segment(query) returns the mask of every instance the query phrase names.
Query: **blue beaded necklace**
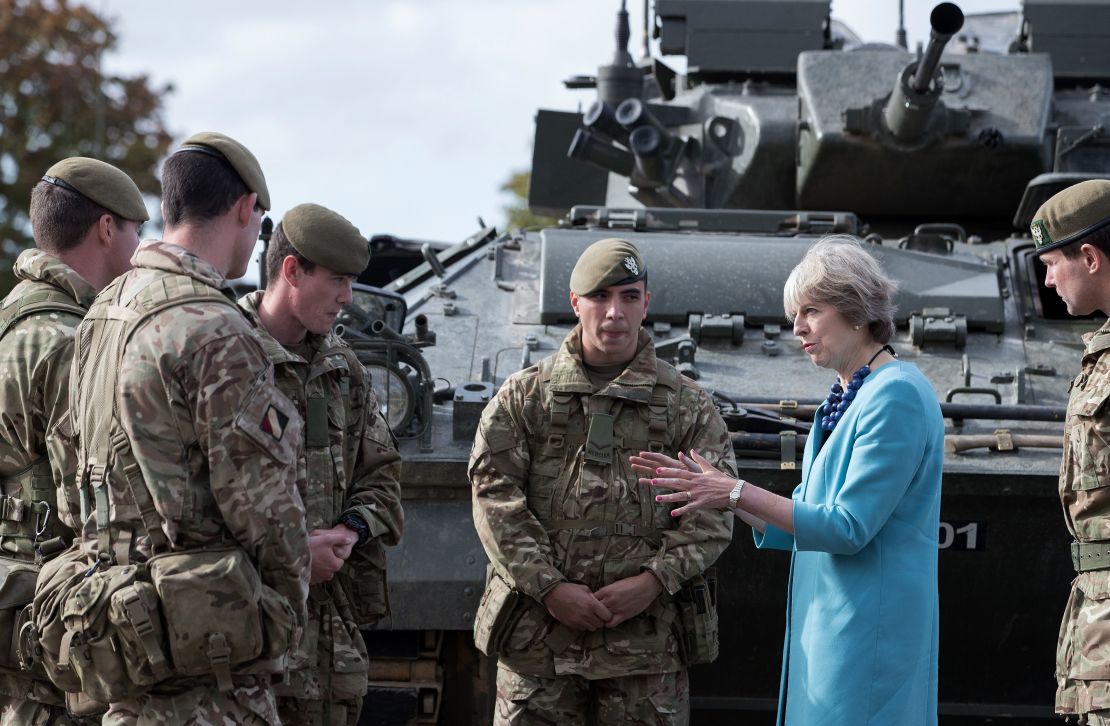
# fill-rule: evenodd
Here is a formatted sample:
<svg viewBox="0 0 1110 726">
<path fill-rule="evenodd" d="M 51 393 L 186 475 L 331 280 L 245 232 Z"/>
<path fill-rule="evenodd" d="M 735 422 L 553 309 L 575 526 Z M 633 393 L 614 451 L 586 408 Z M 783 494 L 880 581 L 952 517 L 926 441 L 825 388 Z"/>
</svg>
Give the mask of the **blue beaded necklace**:
<svg viewBox="0 0 1110 726">
<path fill-rule="evenodd" d="M 869 361 L 854 373 L 844 389 L 838 380 L 832 386 L 825 405 L 826 414 L 821 418 L 821 427 L 826 432 L 832 432 L 856 396 L 857 392 L 871 371 L 870 365 L 885 351 L 896 357 L 898 356 L 890 345 L 885 345 L 873 355 Z"/>
</svg>

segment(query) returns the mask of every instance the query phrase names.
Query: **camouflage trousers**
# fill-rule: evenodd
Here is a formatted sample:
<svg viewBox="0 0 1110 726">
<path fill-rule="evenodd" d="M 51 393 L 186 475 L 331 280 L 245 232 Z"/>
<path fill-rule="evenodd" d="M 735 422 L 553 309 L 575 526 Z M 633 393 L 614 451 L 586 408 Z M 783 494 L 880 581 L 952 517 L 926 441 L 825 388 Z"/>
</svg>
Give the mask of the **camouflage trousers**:
<svg viewBox="0 0 1110 726">
<path fill-rule="evenodd" d="M 98 723 L 99 719 L 95 717 L 76 717 L 69 714 L 64 704 L 65 695 L 48 681 L 7 674 L 2 674 L 0 678 L 0 726 L 39 726 L 47 723 L 53 726 L 80 726 L 84 724 Z"/>
<path fill-rule="evenodd" d="M 105 726 L 232 726 L 240 724 L 251 726 L 277 726 L 281 725 L 273 692 L 267 679 L 257 678 L 253 684 L 237 685 L 228 693 L 221 692 L 214 686 L 200 686 L 175 695 L 149 694 L 135 700 L 111 704 L 102 721 Z"/>
<path fill-rule="evenodd" d="M 361 705 L 361 699 L 354 699 L 330 701 L 321 701 L 287 698 L 278 698 L 278 709 L 282 726 L 357 726 Z"/>
<path fill-rule="evenodd" d="M 1055 703 L 1057 714 L 1096 714 L 1091 723 L 1103 723 L 1110 712 L 1110 652 L 1107 648 L 1110 632 L 1110 571 L 1092 571 L 1079 574 L 1074 581 L 1061 623 L 1057 645 L 1055 674 L 1057 682 Z"/>
<path fill-rule="evenodd" d="M 499 667 L 497 674 L 497 693 L 494 726 L 613 726 L 618 725 L 687 726 L 689 722 L 689 685 L 686 671 L 592 680 L 579 676 L 567 676 L 548 678 L 521 674 Z"/>
</svg>

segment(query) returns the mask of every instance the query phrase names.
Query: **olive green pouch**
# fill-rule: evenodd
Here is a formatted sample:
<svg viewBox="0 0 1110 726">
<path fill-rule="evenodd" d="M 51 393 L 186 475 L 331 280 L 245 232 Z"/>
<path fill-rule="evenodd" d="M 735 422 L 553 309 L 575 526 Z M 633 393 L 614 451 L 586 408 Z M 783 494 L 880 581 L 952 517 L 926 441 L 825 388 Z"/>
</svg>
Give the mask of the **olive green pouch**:
<svg viewBox="0 0 1110 726">
<path fill-rule="evenodd" d="M 678 613 L 677 624 L 681 659 L 686 666 L 713 662 L 717 658 L 719 651 L 719 625 L 716 598 L 716 572 L 710 569 L 703 575 L 699 575 L 686 582 L 674 597 Z"/>
<path fill-rule="evenodd" d="M 487 585 L 476 614 L 473 632 L 476 647 L 489 657 L 497 654 L 523 611 L 518 605 L 521 599 L 521 594 L 513 588 L 489 565 L 487 569 Z"/>
<path fill-rule="evenodd" d="M 232 688 L 231 669 L 259 658 L 263 653 L 264 637 L 260 606 L 261 581 L 257 570 L 241 548 L 231 547 L 156 554 L 148 562 L 150 577 L 162 605 L 170 654 L 178 676 L 202 676 L 214 674 L 222 691 Z"/>
<path fill-rule="evenodd" d="M 36 579 L 40 568 L 32 563 L 0 559 L 0 671 L 18 672 L 20 668 L 18 653 L 19 617 L 22 610 L 33 600 Z"/>
<path fill-rule="evenodd" d="M 64 691 L 76 692 L 81 690 L 81 682 L 69 659 L 69 645 L 62 614 L 66 599 L 84 580 L 91 563 L 79 544 L 75 544 L 66 552 L 44 564 L 37 581 L 32 609 L 32 621 L 23 639 L 27 646 L 20 650 L 23 658 L 35 667 L 41 667 L 52 682 Z"/>
<path fill-rule="evenodd" d="M 122 639 L 120 629 L 111 616 L 113 598 L 123 591 L 132 589 L 145 575 L 142 566 L 109 566 L 86 575 L 64 601 L 61 611 L 65 632 L 61 645 L 61 660 L 67 661 L 80 680 L 80 691 L 97 701 L 106 702 L 126 700 L 144 694 L 158 679 L 149 672 L 135 680 L 141 669 L 135 667 L 135 662 L 146 660 L 142 647 L 134 648 L 135 639 Z M 160 629 L 160 621 L 155 603 L 155 611 L 147 616 L 153 623 L 152 628 Z"/>
</svg>

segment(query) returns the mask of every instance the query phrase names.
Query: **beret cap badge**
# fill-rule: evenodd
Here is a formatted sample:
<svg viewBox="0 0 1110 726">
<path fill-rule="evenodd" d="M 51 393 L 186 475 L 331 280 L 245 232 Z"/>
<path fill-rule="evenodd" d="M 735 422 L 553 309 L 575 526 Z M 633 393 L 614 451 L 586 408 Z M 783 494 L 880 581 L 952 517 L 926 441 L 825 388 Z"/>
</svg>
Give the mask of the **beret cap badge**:
<svg viewBox="0 0 1110 726">
<path fill-rule="evenodd" d="M 635 258 L 631 256 L 626 256 L 622 262 L 631 275 L 635 276 L 639 276 L 639 269 Z"/>
<path fill-rule="evenodd" d="M 1031 226 L 1031 231 L 1035 241 L 1035 244 L 1039 247 L 1052 242 L 1047 233 L 1043 220 L 1035 220 Z"/>
</svg>

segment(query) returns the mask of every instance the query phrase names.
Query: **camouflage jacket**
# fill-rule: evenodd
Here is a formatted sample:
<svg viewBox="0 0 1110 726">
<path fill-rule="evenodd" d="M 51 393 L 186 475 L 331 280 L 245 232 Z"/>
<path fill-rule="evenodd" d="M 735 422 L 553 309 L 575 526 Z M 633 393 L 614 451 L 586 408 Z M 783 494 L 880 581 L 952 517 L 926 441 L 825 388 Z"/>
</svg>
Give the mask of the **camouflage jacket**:
<svg viewBox="0 0 1110 726">
<path fill-rule="evenodd" d="M 27 562 L 64 550 L 64 543 L 73 538 L 79 515 L 73 481 L 76 467 L 68 407 L 68 382 L 75 330 L 95 295 L 93 287 L 63 261 L 39 249 L 23 250 L 13 268 L 19 282 L 0 305 L 0 317 L 7 326 L 0 339 L 0 465 L 3 489 L 0 505 L 0 560 Z M 0 656 L 0 694 L 12 698 L 29 698 L 40 703 L 63 704 L 63 695 L 51 683 L 21 675 L 13 658 Z M 65 304 L 69 310 L 43 308 L 36 312 L 26 312 L 48 301 Z M 4 636 L 11 636 L 10 622 Z"/>
<path fill-rule="evenodd" d="M 48 466 L 56 492 L 45 502 L 65 523 L 64 528 L 51 516 L 47 522 L 48 531 L 39 536 L 44 540 L 59 535 L 69 539 L 76 528 L 79 514 L 73 484 L 76 465 L 68 413 L 68 383 L 74 335 L 81 318 L 76 313 L 44 310 L 15 320 L 0 340 L 0 405 L 4 414 L 0 422 L 0 475 L 6 479 L 23 473 L 39 461 Z M 61 260 L 37 248 L 21 252 L 14 266 L 15 275 L 20 281 L 0 305 L 5 314 L 17 304 L 39 295 L 62 299 L 75 308 L 87 309 L 96 293 L 92 286 Z M 35 556 L 35 544 L 21 535 L 16 515 L 26 518 L 45 515 L 34 511 L 29 501 L 22 507 L 14 506 L 13 499 L 21 502 L 27 498 L 14 481 L 4 487 L 4 503 L 0 526 L 0 555 L 31 561 Z"/>
<path fill-rule="evenodd" d="M 1059 482 L 1059 492 L 1069 533 L 1079 542 L 1110 542 L 1110 351 L 1110 320 L 1098 330 L 1084 336 L 1085 346 L 1080 372 L 1071 385 L 1064 436 L 1064 445 Z M 1110 568 L 1080 573 L 1076 576 L 1062 626 L 1057 652 L 1057 712 L 1066 713 L 1110 709 L 1110 641 Z"/>
<path fill-rule="evenodd" d="M 470 459 L 474 519 L 478 534 L 496 571 L 524 596 L 524 609 L 500 651 L 500 662 L 512 671 L 543 676 L 574 674 L 595 678 L 676 671 L 682 667 L 672 626 L 677 612 L 672 597 L 685 582 L 711 566 L 731 541 L 732 514 L 706 510 L 674 520 L 670 505 L 655 503 L 652 489 L 639 484 L 627 458 L 653 445 L 671 455 L 694 448 L 731 474 L 736 470 L 726 425 L 705 391 L 656 357 L 653 343 L 643 330 L 636 356 L 616 379 L 596 393 L 581 364 L 581 330 L 575 328 L 552 359 L 510 376 L 484 411 Z M 616 627 L 578 635 L 569 646 L 553 646 L 549 636 L 557 630 L 541 599 L 560 582 L 576 582 L 595 590 L 646 570 L 653 572 L 665 590 L 643 613 Z M 613 448 L 610 464 L 595 463 L 586 445 L 588 420 L 585 409 L 613 416 Z"/>
<path fill-rule="evenodd" d="M 251 323 L 235 304 L 232 289 L 222 275 L 206 261 L 179 246 L 155 240 L 142 243 L 132 260 L 136 268 L 113 281 L 96 299 L 78 330 L 71 385 L 74 422 L 82 448 L 77 481 L 83 492 L 95 491 L 98 476 L 106 482 L 110 518 L 97 505 L 96 516 L 85 521 L 83 536 L 87 543 L 98 544 L 97 521 L 110 520 L 111 552 L 119 564 L 148 559 L 152 551 L 151 537 L 126 479 L 129 471 L 117 455 L 98 453 L 98 438 L 122 432 L 161 522 L 160 527 L 173 550 L 188 550 L 223 544 L 240 545 L 256 565 L 263 582 L 286 598 L 303 624 L 308 587 L 309 561 L 304 504 L 296 486 L 295 458 L 303 422 L 290 401 L 274 387 L 272 366 Z M 120 326 L 132 331 L 118 360 L 98 360 L 108 341 L 118 338 Z M 161 306 L 181 300 L 189 301 L 169 308 Z"/>
<path fill-rule="evenodd" d="M 305 503 L 309 531 L 333 527 L 348 512 L 361 516 L 369 526 L 371 539 L 356 549 L 334 580 L 311 586 L 305 640 L 290 661 L 289 679 L 275 689 L 278 695 L 309 699 L 349 699 L 366 691 L 367 667 L 365 648 L 353 630 L 361 625 L 369 625 L 387 613 L 384 546 L 398 543 L 403 523 L 399 481 L 400 458 L 366 372 L 349 347 L 336 335 L 308 335 L 306 342 L 314 354 L 309 362 L 274 339 L 259 322 L 257 311 L 263 292 L 254 292 L 240 299 L 239 304 L 257 324 L 265 351 L 275 366 L 275 385 L 294 403 L 306 423 L 297 463 L 297 484 Z M 334 620 L 342 621 L 347 628 L 335 628 Z"/>
</svg>

